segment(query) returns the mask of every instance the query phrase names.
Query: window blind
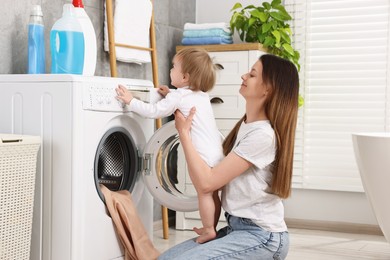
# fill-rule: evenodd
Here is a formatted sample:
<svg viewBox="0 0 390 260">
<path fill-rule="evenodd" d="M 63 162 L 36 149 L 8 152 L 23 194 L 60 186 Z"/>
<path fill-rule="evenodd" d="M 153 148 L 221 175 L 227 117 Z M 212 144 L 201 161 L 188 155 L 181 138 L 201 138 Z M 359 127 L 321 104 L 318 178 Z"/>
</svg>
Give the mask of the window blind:
<svg viewBox="0 0 390 260">
<path fill-rule="evenodd" d="M 377 132 L 390 131 L 390 71 L 389 39 L 390 35 L 389 22 L 390 4 L 388 0 L 367 1 L 363 0 L 285 0 L 285 6 L 294 19 L 291 24 L 294 34 L 294 46 L 301 54 L 301 68 L 300 75 L 301 93 L 305 100 L 304 106 L 300 108 L 295 150 L 293 187 L 300 188 L 348 191 L 363 191 L 361 182 L 353 151 L 351 134 L 355 132 Z"/>
<path fill-rule="evenodd" d="M 304 83 L 306 67 L 305 60 L 306 30 L 306 0 L 285 0 L 284 3 L 285 7 L 289 14 L 293 15 L 293 20 L 289 23 L 293 33 L 292 38 L 292 44 L 296 50 L 300 51 L 300 69 L 299 73 L 300 83 L 300 95 L 304 98 L 305 83 Z M 292 181 L 293 187 L 299 188 L 303 187 L 303 150 L 304 138 L 303 127 L 304 111 L 301 107 L 298 112 L 298 119 L 296 132 L 295 145 L 294 152 L 295 150 L 294 158 L 293 173 L 293 177 Z"/>
</svg>

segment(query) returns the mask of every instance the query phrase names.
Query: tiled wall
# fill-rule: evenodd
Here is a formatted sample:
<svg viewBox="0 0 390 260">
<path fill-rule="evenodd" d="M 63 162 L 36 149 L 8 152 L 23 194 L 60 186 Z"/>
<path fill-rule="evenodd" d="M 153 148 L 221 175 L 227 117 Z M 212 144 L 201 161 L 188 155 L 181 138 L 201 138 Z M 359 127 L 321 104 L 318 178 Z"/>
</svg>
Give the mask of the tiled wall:
<svg viewBox="0 0 390 260">
<path fill-rule="evenodd" d="M 46 48 L 46 68 L 49 74 L 51 61 L 49 46 L 49 37 L 50 31 L 55 21 L 61 17 L 63 4 L 72 2 L 69 0 L 2 0 L 2 6 L 0 9 L 0 30 L 1 34 L 0 47 L 0 74 L 22 74 L 27 72 L 27 27 L 29 19 L 29 13 L 33 4 L 39 4 L 42 6 L 44 17 Z M 176 45 L 180 44 L 182 33 L 182 29 L 185 22 L 195 22 L 195 0 L 186 1 L 176 0 L 155 0 L 155 12 L 156 34 L 158 49 L 159 79 L 161 83 L 165 84 L 169 83 L 169 67 Z M 99 76 L 110 76 L 109 58 L 108 53 L 103 51 L 103 36 L 104 4 L 104 0 L 84 0 L 83 2 L 87 13 L 92 21 L 97 36 L 98 56 L 96 72 L 95 74 Z M 134 77 L 139 78 L 152 79 L 152 72 L 150 64 L 145 65 L 141 65 L 118 63 L 118 77 Z"/>
<path fill-rule="evenodd" d="M 41 4 L 44 17 L 46 49 L 46 72 L 50 73 L 51 60 L 49 46 L 49 39 L 50 31 L 53 25 L 62 15 L 62 8 L 65 3 L 71 3 L 71 0 L 1 0 L 0 17 L 0 74 L 24 74 L 27 70 L 27 29 L 30 11 L 33 4 Z M 180 44 L 184 22 L 195 22 L 195 0 L 154 0 L 155 20 L 157 48 L 159 79 L 160 84 L 170 84 L 169 71 L 171 64 L 171 60 L 175 52 L 175 46 Z M 100 76 L 110 76 L 109 54 L 103 50 L 103 42 L 104 0 L 84 0 L 83 2 L 87 13 L 92 21 L 97 37 L 97 47 L 98 51 L 97 64 L 95 75 Z M 118 62 L 118 77 L 147 79 L 152 80 L 152 70 L 150 64 L 142 65 L 131 64 Z M 155 213 L 154 220 L 161 219 L 160 206 L 155 203 Z"/>
</svg>

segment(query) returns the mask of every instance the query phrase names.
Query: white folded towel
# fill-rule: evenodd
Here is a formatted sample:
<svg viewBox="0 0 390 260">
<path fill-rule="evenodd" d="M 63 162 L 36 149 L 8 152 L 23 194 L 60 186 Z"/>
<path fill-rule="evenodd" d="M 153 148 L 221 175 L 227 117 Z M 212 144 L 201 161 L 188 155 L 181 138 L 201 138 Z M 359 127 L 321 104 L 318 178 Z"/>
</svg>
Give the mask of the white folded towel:
<svg viewBox="0 0 390 260">
<path fill-rule="evenodd" d="M 223 29 L 225 32 L 230 33 L 231 33 L 231 29 L 229 24 L 227 23 L 222 22 L 220 23 L 202 23 L 198 24 L 190 23 L 185 23 L 184 28 L 184 30 L 197 30 L 214 29 Z"/>
<path fill-rule="evenodd" d="M 115 43 L 119 43 L 129 45 L 150 48 L 150 25 L 152 13 L 152 4 L 150 0 L 115 0 L 114 7 L 114 31 Z M 118 61 L 133 63 L 146 63 L 151 62 L 151 58 L 150 51 L 121 47 L 116 47 L 116 57 Z M 106 11 L 105 11 L 104 34 L 104 47 L 105 51 L 109 51 L 107 23 Z"/>
</svg>

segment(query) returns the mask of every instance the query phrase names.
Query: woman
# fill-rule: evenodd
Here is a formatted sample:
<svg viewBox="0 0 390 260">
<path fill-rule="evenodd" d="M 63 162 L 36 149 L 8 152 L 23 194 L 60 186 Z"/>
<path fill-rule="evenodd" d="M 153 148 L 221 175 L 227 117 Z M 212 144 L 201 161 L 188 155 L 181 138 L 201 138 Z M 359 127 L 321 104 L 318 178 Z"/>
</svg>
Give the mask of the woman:
<svg viewBox="0 0 390 260">
<path fill-rule="evenodd" d="M 226 157 L 218 164 L 212 168 L 206 165 L 194 148 L 190 136 L 191 122 L 195 112 L 194 108 L 186 119 L 178 110 L 175 114 L 176 127 L 179 133 L 181 143 L 183 147 L 192 181 L 198 192 L 208 193 L 222 189 L 222 207 L 224 208 L 228 226 L 218 231 L 217 238 L 205 244 L 199 244 L 193 239 L 184 242 L 170 249 L 161 255 L 159 259 L 283 259 L 287 256 L 289 245 L 289 237 L 284 219 L 284 211 L 282 200 L 290 195 L 292 174 L 294 141 L 297 117 L 299 84 L 298 73 L 295 66 L 290 62 L 279 57 L 267 54 L 260 57 L 249 73 L 243 75 L 240 93 L 246 100 L 246 113 L 226 138 L 223 144 L 224 153 Z"/>
</svg>

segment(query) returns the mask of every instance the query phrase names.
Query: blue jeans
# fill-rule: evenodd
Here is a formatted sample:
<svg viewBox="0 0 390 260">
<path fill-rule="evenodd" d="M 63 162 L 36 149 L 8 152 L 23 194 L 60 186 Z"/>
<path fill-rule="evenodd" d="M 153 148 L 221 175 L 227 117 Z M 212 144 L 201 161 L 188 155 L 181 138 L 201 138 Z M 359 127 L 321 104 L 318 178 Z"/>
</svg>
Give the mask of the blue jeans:
<svg viewBox="0 0 390 260">
<path fill-rule="evenodd" d="M 237 217 L 225 213 L 229 225 L 218 231 L 217 238 L 204 244 L 197 244 L 194 239 L 187 240 L 169 249 L 160 256 L 158 260 L 166 260 L 181 259 L 186 260 L 190 259 L 194 260 L 207 259 L 242 259 L 249 260 L 253 259 L 260 260 L 266 260 L 270 259 L 281 260 L 286 258 L 289 247 L 289 236 L 288 232 L 269 232 L 254 224 L 251 220 Z"/>
</svg>

